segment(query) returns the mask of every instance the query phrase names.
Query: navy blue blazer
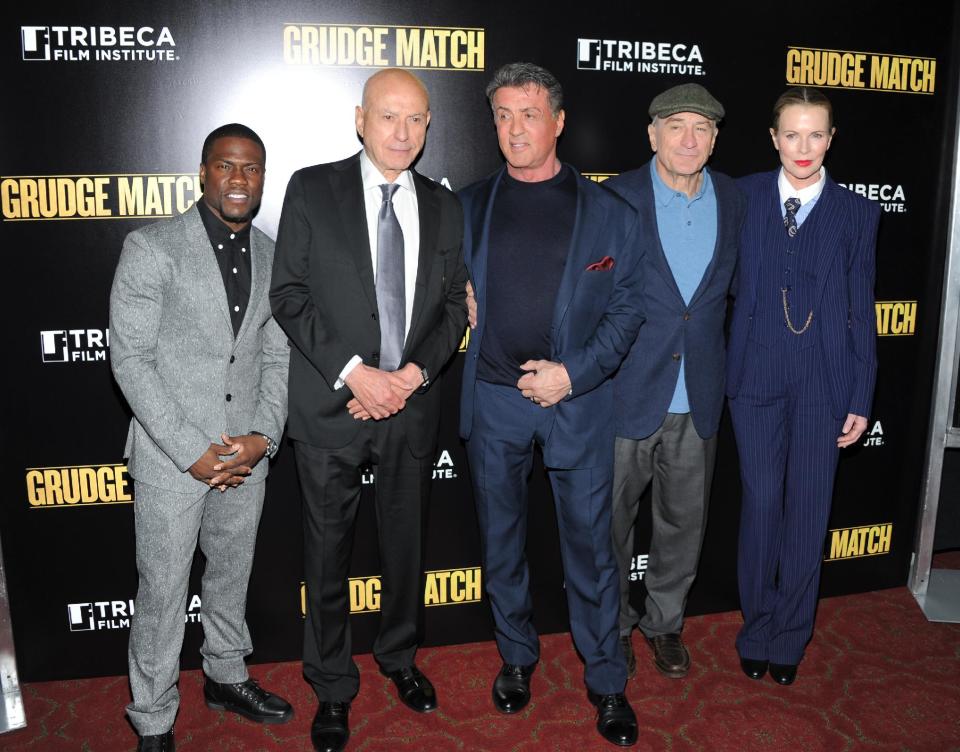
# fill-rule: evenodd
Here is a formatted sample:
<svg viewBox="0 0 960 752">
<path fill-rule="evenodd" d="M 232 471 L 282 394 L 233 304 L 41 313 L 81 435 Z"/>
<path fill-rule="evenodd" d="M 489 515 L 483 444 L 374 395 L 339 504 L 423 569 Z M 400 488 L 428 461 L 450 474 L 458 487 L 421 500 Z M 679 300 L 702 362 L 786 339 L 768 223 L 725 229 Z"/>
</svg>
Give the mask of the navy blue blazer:
<svg viewBox="0 0 960 752">
<path fill-rule="evenodd" d="M 653 183 L 649 164 L 609 179 L 602 184 L 621 196 L 638 211 L 638 230 L 634 241 L 647 251 L 643 259 L 644 274 L 643 307 L 646 319 L 630 352 L 614 379 L 614 387 L 617 436 L 639 440 L 652 435 L 662 424 L 673 396 L 680 370 L 680 355 L 685 361 L 685 381 L 694 427 L 701 438 L 709 438 L 717 432 L 723 407 L 725 358 L 724 324 L 729 290 L 736 266 L 740 230 L 745 210 L 745 200 L 732 178 L 710 170 L 717 203 L 717 235 L 713 255 L 688 306 L 680 293 L 663 249 L 658 231 Z"/>
<path fill-rule="evenodd" d="M 611 376 L 627 353 L 641 323 L 641 247 L 632 238 L 636 225 L 636 214 L 625 202 L 577 173 L 576 215 L 573 236 L 554 308 L 550 360 L 564 363 L 572 384 L 573 394 L 556 405 L 554 425 L 544 447 L 544 463 L 553 468 L 572 468 L 605 465 L 612 462 L 613 436 L 613 408 Z M 477 361 L 484 333 L 487 284 L 487 247 L 490 218 L 497 190 L 506 166 L 492 175 L 458 192 L 464 209 L 464 258 L 478 303 L 478 325 L 471 334 L 463 370 L 459 435 L 466 440 L 470 438 L 473 422 Z M 593 264 L 610 268 L 587 270 Z M 613 263 L 599 264 L 607 256 Z"/>
<path fill-rule="evenodd" d="M 812 211 L 818 214 L 813 309 L 816 326 L 812 334 L 818 339 L 823 361 L 827 368 L 832 410 L 835 417 L 843 420 L 848 413 L 869 417 L 876 377 L 876 320 L 874 294 L 876 238 L 881 210 L 878 204 L 839 186 L 827 175 L 823 191 Z M 747 198 L 747 214 L 741 237 L 741 252 L 735 303 L 728 350 L 727 393 L 732 398 L 738 396 L 758 294 L 758 286 L 766 233 L 783 231 L 778 185 L 779 170 L 742 177 L 737 183 Z"/>
</svg>

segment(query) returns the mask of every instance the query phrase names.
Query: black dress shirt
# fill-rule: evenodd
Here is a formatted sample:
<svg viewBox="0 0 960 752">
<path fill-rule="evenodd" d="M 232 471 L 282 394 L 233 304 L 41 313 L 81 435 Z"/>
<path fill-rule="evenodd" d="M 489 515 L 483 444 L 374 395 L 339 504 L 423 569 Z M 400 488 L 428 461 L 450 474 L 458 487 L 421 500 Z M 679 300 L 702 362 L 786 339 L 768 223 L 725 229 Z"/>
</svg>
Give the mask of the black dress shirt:
<svg viewBox="0 0 960 752">
<path fill-rule="evenodd" d="M 202 199 L 197 202 L 198 209 L 216 258 L 224 283 L 234 335 L 238 335 L 249 300 L 251 284 L 250 235 L 250 224 L 236 232 L 215 215 Z"/>
</svg>

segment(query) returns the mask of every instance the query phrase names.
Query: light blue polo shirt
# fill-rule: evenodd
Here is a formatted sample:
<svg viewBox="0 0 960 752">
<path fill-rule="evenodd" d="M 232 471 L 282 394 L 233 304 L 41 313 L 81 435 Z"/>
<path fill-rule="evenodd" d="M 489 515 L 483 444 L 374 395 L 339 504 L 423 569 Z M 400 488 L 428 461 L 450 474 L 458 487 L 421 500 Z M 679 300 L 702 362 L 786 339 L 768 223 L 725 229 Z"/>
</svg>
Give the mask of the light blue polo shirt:
<svg viewBox="0 0 960 752">
<path fill-rule="evenodd" d="M 701 189 L 692 197 L 668 187 L 659 176 L 654 158 L 651 162 L 651 170 L 659 238 L 672 273 L 684 301 L 688 304 L 696 291 L 713 256 L 717 237 L 717 204 L 715 191 L 708 169 L 704 168 Z M 683 352 L 677 382 L 668 413 L 688 413 L 690 409 L 684 378 L 685 354 Z"/>
</svg>

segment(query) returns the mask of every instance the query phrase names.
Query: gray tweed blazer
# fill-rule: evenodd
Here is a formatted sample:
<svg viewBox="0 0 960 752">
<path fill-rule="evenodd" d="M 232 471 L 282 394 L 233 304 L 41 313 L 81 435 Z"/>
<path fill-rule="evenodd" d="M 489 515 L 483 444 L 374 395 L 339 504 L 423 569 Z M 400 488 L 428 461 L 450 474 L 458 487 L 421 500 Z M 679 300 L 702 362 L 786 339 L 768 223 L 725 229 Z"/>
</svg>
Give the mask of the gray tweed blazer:
<svg viewBox="0 0 960 752">
<path fill-rule="evenodd" d="M 142 483 L 183 493 L 203 492 L 207 487 L 186 471 L 224 431 L 233 436 L 258 430 L 279 442 L 286 418 L 289 347 L 285 336 L 272 317 L 268 296 L 275 243 L 255 227 L 251 232 L 251 294 L 239 335 L 234 338 L 222 276 L 196 206 L 180 216 L 152 224 L 130 233 L 124 243 L 110 296 L 111 362 L 114 376 L 133 413 L 125 451 L 131 476 Z M 269 463 L 261 460 L 245 483 L 263 482 Z"/>
</svg>

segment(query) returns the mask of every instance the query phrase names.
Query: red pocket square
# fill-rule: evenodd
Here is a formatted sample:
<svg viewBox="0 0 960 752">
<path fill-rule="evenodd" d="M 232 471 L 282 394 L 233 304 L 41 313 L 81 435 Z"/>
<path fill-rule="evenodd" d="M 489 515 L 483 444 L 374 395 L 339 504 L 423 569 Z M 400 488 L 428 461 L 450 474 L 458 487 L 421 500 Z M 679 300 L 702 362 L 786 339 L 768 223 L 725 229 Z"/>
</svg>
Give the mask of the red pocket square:
<svg viewBox="0 0 960 752">
<path fill-rule="evenodd" d="M 609 256 L 604 256 L 601 260 L 590 264 L 586 267 L 586 271 L 606 271 L 612 269 L 614 266 L 614 259 Z"/>
</svg>

